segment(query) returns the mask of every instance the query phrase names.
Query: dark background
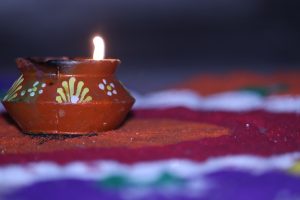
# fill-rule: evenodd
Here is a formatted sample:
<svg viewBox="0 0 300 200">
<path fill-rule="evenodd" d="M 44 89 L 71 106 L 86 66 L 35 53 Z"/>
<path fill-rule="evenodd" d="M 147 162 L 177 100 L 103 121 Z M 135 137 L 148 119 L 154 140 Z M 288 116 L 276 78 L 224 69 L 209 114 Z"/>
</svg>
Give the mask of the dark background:
<svg viewBox="0 0 300 200">
<path fill-rule="evenodd" d="M 106 57 L 118 58 L 122 60 L 118 75 L 123 82 L 131 88 L 142 92 L 156 89 L 166 85 L 183 80 L 197 72 L 209 72 L 222 73 L 236 69 L 260 71 L 264 73 L 280 69 L 300 69 L 300 18 L 299 9 L 300 1 L 258 0 L 149 0 L 111 0 L 107 1 L 87 0 L 0 0 L 0 44 L 1 48 L 0 57 L 0 79 L 8 79 L 10 83 L 16 78 L 17 74 L 14 58 L 21 56 L 83 56 L 90 57 L 92 53 L 91 37 L 98 33 L 103 36 L 107 44 Z M 5 81 L 0 81 L 1 87 L 8 87 Z"/>
</svg>

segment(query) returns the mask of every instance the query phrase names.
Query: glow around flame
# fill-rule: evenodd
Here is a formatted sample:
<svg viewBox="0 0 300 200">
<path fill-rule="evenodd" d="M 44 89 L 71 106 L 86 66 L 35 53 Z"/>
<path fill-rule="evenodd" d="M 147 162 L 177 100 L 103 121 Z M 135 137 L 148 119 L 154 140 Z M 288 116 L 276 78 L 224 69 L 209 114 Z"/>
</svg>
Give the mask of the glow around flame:
<svg viewBox="0 0 300 200">
<path fill-rule="evenodd" d="M 100 60 L 104 59 L 104 55 L 105 47 L 104 40 L 99 36 L 97 36 L 93 38 L 94 48 L 93 59 L 96 60 Z"/>
</svg>

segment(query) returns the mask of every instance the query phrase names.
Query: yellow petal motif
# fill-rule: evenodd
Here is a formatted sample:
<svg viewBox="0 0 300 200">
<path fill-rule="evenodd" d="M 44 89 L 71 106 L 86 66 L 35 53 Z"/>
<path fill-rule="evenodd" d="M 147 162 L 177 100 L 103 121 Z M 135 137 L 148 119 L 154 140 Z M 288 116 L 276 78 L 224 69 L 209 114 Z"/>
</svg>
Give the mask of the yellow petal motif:
<svg viewBox="0 0 300 200">
<path fill-rule="evenodd" d="M 84 82 L 82 81 L 80 81 L 77 86 L 76 96 L 79 96 L 81 92 L 84 85 Z"/>
<path fill-rule="evenodd" d="M 84 89 L 84 82 L 80 80 L 76 86 L 76 79 L 75 77 L 71 77 L 68 81 L 63 81 L 62 83 L 62 87 L 57 89 L 58 96 L 56 97 L 56 101 L 59 103 L 75 103 L 73 104 L 82 103 L 86 103 L 92 101 L 92 97 L 90 96 L 85 97 L 89 92 L 89 88 L 85 87 Z M 75 93 L 76 90 L 76 95 Z"/>
<path fill-rule="evenodd" d="M 67 102 L 66 96 L 62 88 L 58 88 L 57 91 L 57 93 L 61 96 L 59 96 L 62 101 Z"/>
<path fill-rule="evenodd" d="M 56 100 L 58 103 L 62 103 L 63 101 L 62 102 L 62 97 L 61 96 L 57 96 L 56 99 Z"/>
<path fill-rule="evenodd" d="M 24 80 L 23 75 L 21 75 L 14 83 L 7 93 L 3 100 L 4 101 L 11 101 L 15 99 L 18 95 L 18 90 L 19 92 L 22 88 L 22 85 L 21 85 Z"/>
<path fill-rule="evenodd" d="M 74 84 L 76 80 L 74 77 L 71 77 L 69 80 L 69 84 L 70 94 L 71 98 L 74 94 Z"/>
<path fill-rule="evenodd" d="M 62 84 L 63 87 L 65 91 L 65 93 L 67 97 L 68 102 L 70 102 L 70 96 L 69 87 L 67 81 L 63 81 Z"/>
</svg>

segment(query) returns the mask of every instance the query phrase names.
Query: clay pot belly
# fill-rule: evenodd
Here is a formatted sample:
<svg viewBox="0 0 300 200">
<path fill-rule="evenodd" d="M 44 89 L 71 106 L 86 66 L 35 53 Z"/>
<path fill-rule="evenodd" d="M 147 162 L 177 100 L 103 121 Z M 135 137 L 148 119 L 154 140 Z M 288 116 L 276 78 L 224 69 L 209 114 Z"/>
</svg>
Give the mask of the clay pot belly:
<svg viewBox="0 0 300 200">
<path fill-rule="evenodd" d="M 134 103 L 134 99 L 123 86 L 114 76 L 116 66 L 119 62 L 118 60 L 86 61 L 79 60 L 75 62 L 72 59 L 71 65 L 68 61 L 55 60 L 56 66 L 49 66 L 49 61 L 45 61 L 39 62 L 35 60 L 19 59 L 17 63 L 23 74 L 14 84 L 3 100 L 3 105 L 11 116 L 25 133 L 38 134 L 85 134 L 101 132 L 117 128 L 124 120 Z"/>
</svg>

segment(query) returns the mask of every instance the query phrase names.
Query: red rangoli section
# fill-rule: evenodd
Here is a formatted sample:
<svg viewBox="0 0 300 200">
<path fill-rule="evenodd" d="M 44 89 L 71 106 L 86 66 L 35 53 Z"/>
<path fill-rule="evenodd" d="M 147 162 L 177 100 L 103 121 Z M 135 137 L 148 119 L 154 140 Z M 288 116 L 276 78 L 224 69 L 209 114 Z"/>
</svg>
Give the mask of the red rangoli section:
<svg viewBox="0 0 300 200">
<path fill-rule="evenodd" d="M 8 136 L 3 136 L 4 132 L 1 133 L 1 145 L 2 153 L 0 159 L 0 164 L 17 163 L 24 163 L 32 161 L 53 161 L 63 164 L 72 161 L 81 160 L 92 161 L 98 159 L 114 160 L 127 163 L 131 163 L 143 161 L 151 161 L 165 159 L 180 158 L 201 161 L 211 157 L 229 155 L 250 154 L 266 156 L 296 151 L 300 150 L 300 114 L 278 114 L 261 111 L 239 113 L 223 112 L 209 112 L 195 111 L 183 108 L 172 108 L 174 109 L 154 110 L 141 110 L 135 111 L 131 121 L 122 128 L 115 132 L 110 132 L 111 141 L 123 141 L 122 137 L 128 138 L 118 131 L 127 129 L 128 133 L 133 137 L 136 132 L 140 133 L 144 130 L 151 124 L 153 130 L 157 130 L 157 134 L 162 133 L 161 137 L 155 136 L 152 142 L 147 140 L 147 145 L 136 143 L 137 145 L 130 146 L 125 143 L 109 148 L 98 140 L 93 146 L 91 141 L 95 140 L 98 136 L 94 136 L 69 139 L 70 138 L 52 138 L 43 140 L 34 138 L 34 150 L 25 152 L 26 140 L 17 141 L 16 137 L 30 137 L 20 134 L 9 139 Z M 211 137 L 195 137 L 201 129 L 206 131 Z M 14 130 L 14 127 L 11 125 L 6 127 L 7 133 Z M 169 118 L 165 121 L 153 120 L 153 119 Z M 24 153 L 17 153 L 19 149 L 24 149 Z M 207 125 L 203 124 L 214 124 L 217 126 Z M 2 131 L 4 122 L 2 118 Z M 50 148 L 45 152 L 46 146 Z M 44 144 L 38 146 L 38 142 Z M 10 147 L 9 143 L 15 143 Z M 9 152 L 4 151 L 10 148 Z M 165 135 L 167 131 L 170 135 Z M 51 146 L 53 151 L 49 151 Z M 74 144 L 70 145 L 73 140 Z"/>
<path fill-rule="evenodd" d="M 0 118 L 0 151 L 2 155 L 9 154 L 37 153 L 46 152 L 60 151 L 79 148 L 79 149 L 90 148 L 111 148 L 115 147 L 138 148 L 152 146 L 162 146 L 171 144 L 175 144 L 186 141 L 198 140 L 203 138 L 218 137 L 224 135 L 229 135 L 229 129 L 219 126 L 203 123 L 164 119 L 140 119 L 134 118 L 130 119 L 122 126 L 118 129 L 113 131 L 104 132 L 100 134 L 93 134 L 86 136 L 69 136 L 47 135 L 31 135 L 23 134 L 16 126 L 7 115 L 2 115 Z"/>
</svg>

